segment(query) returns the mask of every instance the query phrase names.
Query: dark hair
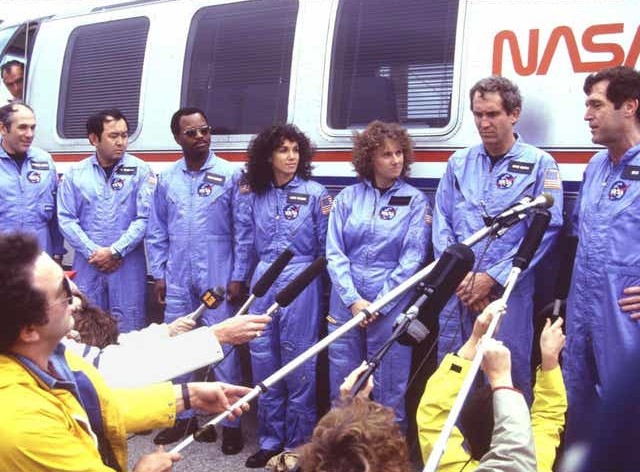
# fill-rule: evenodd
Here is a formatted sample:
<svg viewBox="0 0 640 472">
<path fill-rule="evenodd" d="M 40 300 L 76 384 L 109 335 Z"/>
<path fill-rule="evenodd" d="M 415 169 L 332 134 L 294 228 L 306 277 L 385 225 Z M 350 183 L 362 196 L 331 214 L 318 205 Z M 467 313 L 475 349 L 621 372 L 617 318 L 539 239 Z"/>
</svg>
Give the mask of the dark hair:
<svg viewBox="0 0 640 472">
<path fill-rule="evenodd" d="M 490 76 L 480 80 L 471 88 L 469 93 L 471 110 L 473 111 L 473 99 L 477 91 L 479 96 L 483 98 L 485 93 L 490 93 L 494 92 L 499 94 L 502 100 L 503 108 L 507 114 L 513 113 L 515 109 L 522 109 L 522 98 L 518 86 L 505 77 L 499 76 Z"/>
<path fill-rule="evenodd" d="M 609 81 L 606 92 L 606 98 L 613 103 L 615 109 L 619 109 L 627 99 L 638 100 L 638 107 L 636 110 L 636 120 L 640 122 L 640 73 L 632 68 L 624 66 L 618 66 L 616 67 L 604 69 L 596 73 L 590 74 L 585 80 L 583 88 L 585 94 L 590 95 L 593 85 L 601 81 Z"/>
<path fill-rule="evenodd" d="M 10 60 L 0 66 L 0 78 L 5 72 L 9 72 L 12 67 L 17 66 L 24 72 L 24 64 L 21 62 L 17 60 Z"/>
<path fill-rule="evenodd" d="M 359 178 L 364 179 L 373 180 L 374 176 L 372 160 L 374 156 L 375 151 L 385 146 L 385 141 L 388 140 L 396 141 L 401 147 L 404 155 L 403 167 L 401 175 L 403 177 L 408 176 L 413 159 L 413 145 L 407 131 L 397 123 L 387 123 L 376 120 L 368 124 L 368 125 L 362 133 L 354 132 L 353 139 L 354 143 L 353 150 L 352 163 Z"/>
<path fill-rule="evenodd" d="M 13 115 L 19 111 L 18 107 L 23 107 L 29 110 L 34 113 L 32 108 L 28 105 L 20 101 L 14 101 L 6 105 L 0 107 L 0 123 L 4 124 L 8 131 L 10 130 Z"/>
<path fill-rule="evenodd" d="M 170 124 L 171 131 L 174 136 L 177 136 L 180 132 L 180 121 L 181 117 L 196 114 L 201 114 L 208 124 L 208 119 L 204 111 L 199 108 L 195 107 L 183 107 L 176 111 L 172 116 Z"/>
<path fill-rule="evenodd" d="M 265 129 L 251 140 L 248 150 L 248 160 L 246 166 L 246 179 L 253 191 L 259 194 L 265 193 L 273 179 L 272 154 L 285 140 L 297 142 L 299 150 L 299 163 L 295 174 L 305 180 L 310 180 L 312 170 L 311 161 L 315 151 L 315 147 L 310 141 L 308 137 L 293 124 L 276 124 Z"/>
<path fill-rule="evenodd" d="M 461 411 L 459 422 L 461 431 L 468 445 L 471 456 L 476 460 L 480 460 L 485 453 L 489 451 L 493 432 L 494 421 L 493 408 L 493 393 L 490 385 L 486 384 L 472 392 L 468 397 Z"/>
<path fill-rule="evenodd" d="M 0 298 L 0 315 L 2 328 L 0 330 L 0 352 L 6 352 L 15 343 L 22 328 L 31 325 L 42 325 L 47 323 L 48 319 L 46 311 L 46 295 L 33 286 L 33 270 L 35 262 L 41 252 L 35 237 L 22 233 L 5 233 L 0 236 Z"/>
<path fill-rule="evenodd" d="M 118 324 L 116 318 L 96 306 L 92 305 L 83 293 L 74 290 L 73 295 L 79 297 L 81 301 L 80 310 L 75 310 L 71 313 L 74 319 L 74 329 L 79 333 L 81 342 L 92 346 L 96 346 L 102 348 L 112 344 L 116 344 L 118 339 Z"/>
<path fill-rule="evenodd" d="M 120 110 L 114 108 L 112 109 L 104 109 L 88 117 L 86 124 L 87 134 L 95 134 L 100 141 L 104 128 L 104 122 L 124 120 L 129 130 L 129 124 L 127 119 Z"/>
<path fill-rule="evenodd" d="M 302 472 L 357 471 L 382 472 L 407 472 L 413 470 L 408 454 L 406 443 L 391 409 L 370 400 L 356 397 L 331 410 L 320 420 L 315 428 L 310 442 L 301 447 L 299 464 Z"/>
</svg>

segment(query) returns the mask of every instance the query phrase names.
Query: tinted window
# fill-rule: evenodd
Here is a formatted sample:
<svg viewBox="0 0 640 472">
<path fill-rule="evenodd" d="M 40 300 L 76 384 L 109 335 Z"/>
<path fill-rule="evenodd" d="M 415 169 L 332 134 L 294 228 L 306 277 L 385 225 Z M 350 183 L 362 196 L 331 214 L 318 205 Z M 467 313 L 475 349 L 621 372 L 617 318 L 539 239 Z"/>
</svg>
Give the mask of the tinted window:
<svg viewBox="0 0 640 472">
<path fill-rule="evenodd" d="M 203 8 L 195 15 L 190 29 L 183 80 L 182 106 L 194 106 L 202 108 L 206 112 L 215 134 L 252 134 L 273 123 L 286 121 L 293 41 L 298 6 L 296 0 L 271 0 L 267 2 L 254 1 Z"/>
<path fill-rule="evenodd" d="M 141 82 L 149 22 L 147 18 L 141 17 L 106 22 L 78 27 L 71 33 L 65 54 L 62 75 L 58 116 L 58 133 L 65 138 L 79 138 L 86 137 L 85 123 L 89 115 L 103 109 L 114 108 L 120 109 L 128 119 L 130 133 L 134 133 L 138 125 Z"/>
<path fill-rule="evenodd" d="M 451 112 L 451 99 L 458 2 L 451 0 L 343 0 L 338 9 L 331 68 L 329 114 L 329 126 L 339 129 L 365 125 L 374 119 L 379 119 L 424 127 L 445 127 L 449 121 Z"/>
</svg>

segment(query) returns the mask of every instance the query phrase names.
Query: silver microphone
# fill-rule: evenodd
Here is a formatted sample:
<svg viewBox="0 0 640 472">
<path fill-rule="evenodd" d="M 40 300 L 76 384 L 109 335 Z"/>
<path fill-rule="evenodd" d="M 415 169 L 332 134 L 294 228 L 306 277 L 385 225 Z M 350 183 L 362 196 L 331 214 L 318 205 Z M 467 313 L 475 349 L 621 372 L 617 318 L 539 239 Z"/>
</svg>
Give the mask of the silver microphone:
<svg viewBox="0 0 640 472">
<path fill-rule="evenodd" d="M 526 197 L 519 202 L 519 203 L 498 215 L 496 219 L 508 218 L 514 215 L 520 214 L 534 208 L 542 208 L 547 209 L 554 205 L 554 199 L 552 195 L 544 193 L 532 199 L 528 197 Z"/>
</svg>

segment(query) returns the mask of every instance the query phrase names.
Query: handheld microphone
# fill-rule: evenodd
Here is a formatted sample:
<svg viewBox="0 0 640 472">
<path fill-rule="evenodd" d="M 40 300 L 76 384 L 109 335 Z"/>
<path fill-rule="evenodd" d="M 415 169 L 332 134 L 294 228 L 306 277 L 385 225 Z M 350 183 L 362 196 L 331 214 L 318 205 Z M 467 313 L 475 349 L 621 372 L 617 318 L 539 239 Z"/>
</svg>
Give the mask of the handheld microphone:
<svg viewBox="0 0 640 472">
<path fill-rule="evenodd" d="M 186 315 L 186 318 L 196 321 L 202 316 L 207 309 L 215 309 L 224 301 L 225 289 L 219 286 L 214 289 L 209 289 L 205 291 L 201 297 L 202 302 L 200 306 L 190 314 Z"/>
<path fill-rule="evenodd" d="M 534 213 L 533 220 L 514 257 L 513 262 L 513 266 L 523 270 L 527 269 L 531 261 L 541 242 L 542 238 L 550 223 L 551 215 L 549 211 L 537 209 Z"/>
<path fill-rule="evenodd" d="M 289 249 L 285 249 L 263 274 L 255 284 L 252 290 L 252 293 L 235 315 L 241 315 L 247 312 L 249 308 L 256 298 L 263 297 L 294 256 L 293 252 Z"/>
<path fill-rule="evenodd" d="M 324 270 L 327 264 L 327 260 L 323 257 L 319 257 L 311 264 L 301 272 L 284 288 L 276 295 L 275 302 L 269 307 L 265 313 L 270 316 L 274 313 L 281 307 L 287 307 L 310 283 L 314 279 Z"/>
<path fill-rule="evenodd" d="M 446 248 L 444 252 L 433 269 L 425 278 L 422 283 L 423 294 L 405 314 L 401 314 L 396 321 L 396 326 L 403 322 L 403 317 L 408 316 L 413 317 L 406 332 L 398 338 L 398 342 L 405 345 L 418 344 L 430 333 L 426 325 L 428 319 L 439 314 L 468 272 L 472 270 L 475 259 L 473 251 L 466 244 L 455 244 Z"/>
<path fill-rule="evenodd" d="M 544 193 L 532 199 L 527 197 L 511 208 L 507 209 L 496 217 L 496 219 L 504 219 L 509 218 L 512 216 L 520 214 L 532 208 L 549 208 L 554 205 L 554 200 L 553 196 L 547 193 Z"/>
</svg>

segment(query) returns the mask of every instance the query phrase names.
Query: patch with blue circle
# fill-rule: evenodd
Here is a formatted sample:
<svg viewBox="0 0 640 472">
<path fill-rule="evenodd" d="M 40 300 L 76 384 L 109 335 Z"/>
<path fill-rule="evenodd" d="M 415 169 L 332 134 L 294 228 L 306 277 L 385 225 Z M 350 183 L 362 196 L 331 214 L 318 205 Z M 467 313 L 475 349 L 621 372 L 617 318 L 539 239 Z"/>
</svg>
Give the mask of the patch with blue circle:
<svg viewBox="0 0 640 472">
<path fill-rule="evenodd" d="M 111 188 L 114 190 L 121 190 L 124 186 L 124 180 L 121 178 L 113 178 L 111 182 Z"/>
<path fill-rule="evenodd" d="M 296 205 L 286 205 L 283 209 L 283 213 L 286 219 L 289 220 L 293 220 L 297 218 L 299 214 L 299 207 Z"/>
<path fill-rule="evenodd" d="M 197 190 L 197 194 L 201 197 L 206 197 L 210 195 L 211 195 L 212 191 L 213 188 L 211 184 L 206 182 L 201 184 L 200 185 Z"/>
<path fill-rule="evenodd" d="M 390 206 L 386 206 L 382 208 L 381 209 L 379 213 L 380 218 L 384 220 L 392 220 L 396 215 L 396 210 L 394 207 Z"/>
<path fill-rule="evenodd" d="M 31 183 L 32 183 L 36 184 L 41 182 L 41 175 L 39 172 L 33 171 L 29 171 L 27 175 L 27 180 Z"/>
<path fill-rule="evenodd" d="M 515 179 L 510 173 L 504 173 L 500 175 L 499 175 L 496 182 L 497 187 L 501 189 L 507 189 L 511 187 L 512 187 L 513 183 L 514 183 Z"/>
<path fill-rule="evenodd" d="M 629 185 L 623 181 L 614 182 L 609 191 L 609 200 L 620 200 L 624 195 L 628 189 Z"/>
</svg>

